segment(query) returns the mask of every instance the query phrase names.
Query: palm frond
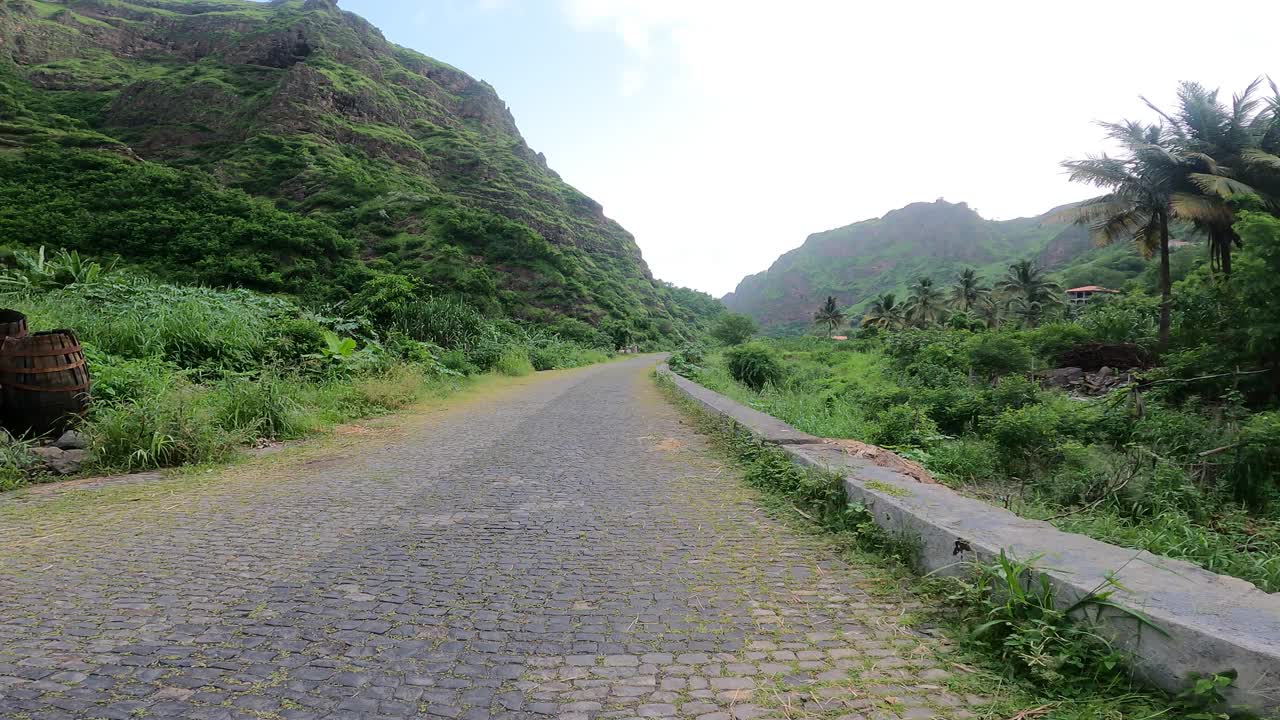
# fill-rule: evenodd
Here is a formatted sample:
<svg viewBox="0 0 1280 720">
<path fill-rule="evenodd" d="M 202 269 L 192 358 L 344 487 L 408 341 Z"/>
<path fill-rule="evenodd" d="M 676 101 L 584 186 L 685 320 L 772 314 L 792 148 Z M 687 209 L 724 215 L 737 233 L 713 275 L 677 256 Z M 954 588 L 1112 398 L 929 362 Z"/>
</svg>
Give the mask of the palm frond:
<svg viewBox="0 0 1280 720">
<path fill-rule="evenodd" d="M 1152 215 L 1147 222 L 1134 230 L 1132 236 L 1136 246 L 1145 258 L 1150 258 L 1161 245 L 1161 237 L 1159 217 Z"/>
<path fill-rule="evenodd" d="M 1121 213 L 1132 207 L 1132 203 L 1114 194 L 1109 194 L 1087 200 L 1074 206 L 1062 209 L 1051 216 L 1049 221 L 1083 225 L 1089 225 L 1104 218 Z"/>
<path fill-rule="evenodd" d="M 1216 197 L 1186 193 L 1176 193 L 1172 196 L 1170 207 L 1173 215 L 1181 219 L 1204 225 L 1229 225 L 1234 222 L 1234 214 L 1230 206 L 1220 199 Z"/>
<path fill-rule="evenodd" d="M 1258 149 L 1250 149 L 1244 151 L 1241 156 L 1244 163 L 1248 166 L 1256 168 L 1264 169 L 1275 172 L 1280 172 L 1280 156 L 1275 155 Z"/>
<path fill-rule="evenodd" d="M 1234 195 L 1249 194 L 1256 194 L 1255 190 L 1249 185 L 1225 176 L 1200 173 L 1190 173 L 1187 178 L 1200 189 L 1203 193 L 1223 198 L 1228 198 Z"/>
<path fill-rule="evenodd" d="M 1090 236 L 1096 246 L 1103 247 L 1122 241 L 1134 238 L 1136 232 L 1150 221 L 1150 214 L 1138 208 L 1131 207 L 1126 210 L 1101 217 L 1089 225 Z"/>
<path fill-rule="evenodd" d="M 1131 182 L 1135 179 L 1126 162 L 1122 160 L 1103 155 L 1099 156 L 1089 156 L 1081 160 L 1069 160 L 1062 163 L 1062 167 L 1069 171 L 1069 179 L 1073 182 L 1079 182 L 1109 189 L 1117 188 Z"/>
</svg>

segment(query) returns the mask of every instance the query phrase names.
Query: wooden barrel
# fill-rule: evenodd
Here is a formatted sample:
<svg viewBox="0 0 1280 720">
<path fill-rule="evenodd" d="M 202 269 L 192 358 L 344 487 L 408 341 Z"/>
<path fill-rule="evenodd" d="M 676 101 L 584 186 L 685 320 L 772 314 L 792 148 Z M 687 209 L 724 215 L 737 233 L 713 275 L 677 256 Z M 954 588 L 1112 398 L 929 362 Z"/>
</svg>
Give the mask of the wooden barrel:
<svg viewBox="0 0 1280 720">
<path fill-rule="evenodd" d="M 27 335 L 27 327 L 25 315 L 14 310 L 6 309 L 0 309 L 0 342 L 6 337 L 16 337 L 20 338 Z"/>
<path fill-rule="evenodd" d="M 56 330 L 19 337 L 6 337 L 0 345 L 0 391 L 3 395 L 3 423 L 12 434 L 39 436 L 62 433 L 87 409 L 90 382 L 84 355 L 75 333 L 70 330 Z"/>
</svg>

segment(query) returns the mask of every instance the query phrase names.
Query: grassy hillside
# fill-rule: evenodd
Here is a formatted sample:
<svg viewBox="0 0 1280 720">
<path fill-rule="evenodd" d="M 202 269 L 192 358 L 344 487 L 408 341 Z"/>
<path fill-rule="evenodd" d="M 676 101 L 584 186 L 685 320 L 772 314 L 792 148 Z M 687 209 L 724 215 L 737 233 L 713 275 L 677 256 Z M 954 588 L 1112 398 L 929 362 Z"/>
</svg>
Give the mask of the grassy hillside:
<svg viewBox="0 0 1280 720">
<path fill-rule="evenodd" d="M 1010 261 L 1034 255 L 1050 266 L 1064 262 L 1090 247 L 1084 229 L 1052 221 L 1053 210 L 1039 217 L 1000 221 L 987 221 L 966 205 L 939 200 L 933 203 L 916 203 L 875 218 L 810 236 L 802 246 L 783 255 L 767 271 L 745 278 L 723 302 L 734 311 L 746 313 L 777 331 L 808 329 L 813 313 L 827 296 L 835 296 L 842 305 L 858 312 L 872 297 L 881 292 L 898 291 L 904 298 L 907 285 L 919 275 L 949 280 L 962 267 L 976 267 L 987 278 L 1002 274 Z"/>
<path fill-rule="evenodd" d="M 642 343 L 664 343 L 688 336 L 720 307 L 713 300 L 654 281 L 631 235 L 604 215 L 600 205 L 562 181 L 521 138 L 511 114 L 492 88 L 445 64 L 387 42 L 376 28 L 328 0 L 280 0 L 266 4 L 237 0 L 0 0 L 0 244 L 60 246 L 100 255 L 118 254 L 131 264 L 166 279 L 242 286 L 327 301 L 343 300 L 379 274 L 404 274 L 424 293 L 461 295 L 487 313 L 549 324 L 570 317 Z"/>
</svg>

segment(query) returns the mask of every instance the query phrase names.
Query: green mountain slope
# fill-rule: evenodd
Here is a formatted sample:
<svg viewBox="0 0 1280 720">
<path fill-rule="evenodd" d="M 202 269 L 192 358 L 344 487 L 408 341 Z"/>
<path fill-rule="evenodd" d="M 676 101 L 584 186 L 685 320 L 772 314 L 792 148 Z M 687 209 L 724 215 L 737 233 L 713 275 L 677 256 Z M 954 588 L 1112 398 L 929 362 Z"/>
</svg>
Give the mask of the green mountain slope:
<svg viewBox="0 0 1280 720">
<path fill-rule="evenodd" d="M 655 341 L 683 337 L 720 309 L 714 299 L 654 281 L 631 235 L 604 215 L 600 205 L 562 181 L 524 141 L 495 89 L 445 64 L 386 41 L 376 28 L 328 0 L 59 0 L 0 0 L 0 243 L 66 246 L 101 254 L 112 253 L 170 279 L 241 285 L 326 300 L 342 299 L 378 271 L 414 275 L 429 292 L 461 293 L 488 311 L 541 322 L 567 317 L 632 329 L 638 339 Z"/>
<path fill-rule="evenodd" d="M 802 246 L 781 256 L 768 270 L 746 278 L 722 301 L 732 310 L 749 314 L 763 324 L 778 329 L 801 329 L 810 325 L 812 315 L 827 296 L 835 296 L 841 304 L 859 311 L 875 294 L 888 291 L 904 292 L 912 279 L 925 274 L 946 283 L 961 268 L 974 267 L 990 278 L 1001 272 L 1010 261 L 1032 255 L 1049 268 L 1060 265 L 1090 248 L 1086 230 L 1050 220 L 1056 209 L 1037 217 L 1000 221 L 987 221 L 963 203 L 955 204 L 940 200 L 933 203 L 914 203 L 878 218 L 811 235 Z"/>
</svg>

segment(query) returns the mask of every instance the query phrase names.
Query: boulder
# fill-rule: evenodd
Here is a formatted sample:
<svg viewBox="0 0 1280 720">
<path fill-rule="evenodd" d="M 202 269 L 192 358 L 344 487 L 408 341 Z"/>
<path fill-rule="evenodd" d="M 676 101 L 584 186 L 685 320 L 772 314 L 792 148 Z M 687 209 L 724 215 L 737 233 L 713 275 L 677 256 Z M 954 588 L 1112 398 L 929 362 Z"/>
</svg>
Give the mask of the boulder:
<svg viewBox="0 0 1280 720">
<path fill-rule="evenodd" d="M 63 452 L 61 456 L 50 460 L 46 463 L 50 470 L 60 475 L 69 475 L 78 472 L 87 458 L 87 451 L 80 449 L 71 449 Z"/>
<path fill-rule="evenodd" d="M 60 448 L 51 446 L 45 447 L 35 447 L 30 450 L 30 453 L 43 461 L 47 463 L 56 460 L 61 459 L 65 451 Z"/>
<path fill-rule="evenodd" d="M 1044 386 L 1063 388 L 1079 384 L 1084 378 L 1084 371 L 1078 367 L 1066 367 L 1042 371 L 1037 374 Z"/>
<path fill-rule="evenodd" d="M 73 430 L 69 430 L 64 433 L 53 443 L 54 447 L 64 450 L 82 450 L 88 448 L 88 439 L 83 434 Z"/>
</svg>

